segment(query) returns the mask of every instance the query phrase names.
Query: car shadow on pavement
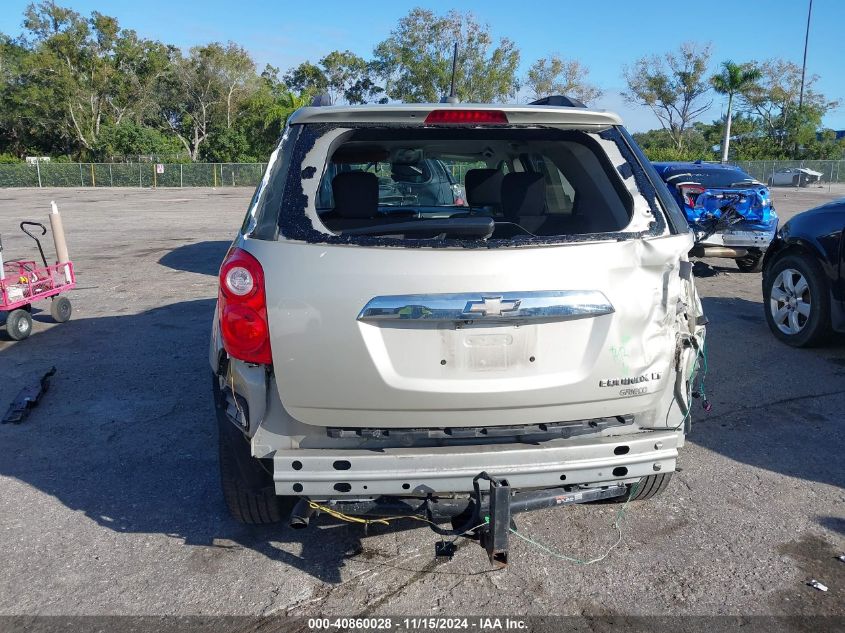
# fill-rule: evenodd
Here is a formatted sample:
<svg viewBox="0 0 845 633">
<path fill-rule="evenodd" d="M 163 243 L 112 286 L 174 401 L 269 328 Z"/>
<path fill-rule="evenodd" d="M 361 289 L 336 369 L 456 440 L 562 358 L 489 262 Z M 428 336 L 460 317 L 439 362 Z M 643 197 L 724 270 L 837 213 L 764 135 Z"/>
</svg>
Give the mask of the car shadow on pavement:
<svg viewBox="0 0 845 633">
<path fill-rule="evenodd" d="M 46 395 L 21 425 L 0 425 L 0 476 L 14 478 L 52 497 L 107 529 L 122 533 L 157 533 L 179 538 L 191 546 L 233 547 L 227 541 L 297 568 L 325 582 L 338 583 L 347 560 L 367 550 L 362 541 L 366 534 L 360 526 L 338 525 L 321 517 L 307 530 L 294 530 L 284 525 L 257 527 L 239 525 L 228 516 L 218 485 L 217 428 L 209 389 L 208 340 L 214 301 L 209 299 L 176 303 L 131 316 L 80 318 L 34 333 L 27 341 L 0 344 L 0 374 L 4 409 L 24 383 L 55 364 L 58 370 Z M 376 529 L 381 534 L 419 527 L 410 521 Z"/>
<path fill-rule="evenodd" d="M 835 337 L 826 347 L 814 349 L 797 349 L 777 341 L 768 328 L 761 303 L 739 298 L 705 298 L 703 304 L 709 321 L 706 346 L 709 371 L 705 385 L 708 400 L 713 404 L 712 412 L 706 413 L 697 402 L 694 406 L 690 441 L 739 462 L 789 476 L 845 488 L 845 471 L 842 467 L 841 453 L 845 440 L 845 419 L 841 413 L 845 407 L 845 349 L 841 339 Z"/>
<path fill-rule="evenodd" d="M 222 261 L 231 245 L 231 241 L 204 241 L 185 245 L 173 249 L 159 259 L 158 264 L 177 270 L 215 276 L 218 272 Z"/>
<path fill-rule="evenodd" d="M 230 542 L 306 572 L 324 582 L 338 583 L 350 557 L 392 555 L 370 551 L 363 528 L 320 519 L 310 529 L 296 531 L 284 526 L 254 528 L 237 524 L 228 517 L 218 486 L 215 419 L 209 389 L 207 351 L 213 299 L 174 303 L 134 315 L 81 318 L 36 331 L 27 341 L 0 344 L 0 407 L 12 400 L 29 375 L 57 366 L 49 392 L 22 425 L 0 425 L 0 475 L 24 482 L 107 529 L 122 533 L 158 533 L 182 539 L 186 545 L 226 548 Z M 709 415 L 696 407 L 691 441 L 737 461 L 793 477 L 845 487 L 841 456 L 845 395 L 842 345 L 819 350 L 796 350 L 774 341 L 764 323 L 760 303 L 734 298 L 705 299 L 705 307 L 711 322 L 708 334 L 708 395 L 715 405 Z M 377 527 L 378 534 L 421 528 L 416 523 L 400 522 L 394 527 Z M 841 530 L 841 523 L 820 517 L 822 525 Z"/>
</svg>

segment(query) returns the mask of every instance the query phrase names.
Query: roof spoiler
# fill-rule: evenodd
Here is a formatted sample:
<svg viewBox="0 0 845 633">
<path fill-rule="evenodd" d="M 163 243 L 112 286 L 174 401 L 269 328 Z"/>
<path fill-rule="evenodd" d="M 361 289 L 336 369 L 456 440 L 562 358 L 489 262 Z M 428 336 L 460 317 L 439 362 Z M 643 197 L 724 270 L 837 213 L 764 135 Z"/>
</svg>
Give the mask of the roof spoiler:
<svg viewBox="0 0 845 633">
<path fill-rule="evenodd" d="M 586 104 L 576 99 L 561 95 L 551 95 L 531 102 L 529 105 L 561 106 L 568 107 L 572 107 L 587 108 Z"/>
</svg>

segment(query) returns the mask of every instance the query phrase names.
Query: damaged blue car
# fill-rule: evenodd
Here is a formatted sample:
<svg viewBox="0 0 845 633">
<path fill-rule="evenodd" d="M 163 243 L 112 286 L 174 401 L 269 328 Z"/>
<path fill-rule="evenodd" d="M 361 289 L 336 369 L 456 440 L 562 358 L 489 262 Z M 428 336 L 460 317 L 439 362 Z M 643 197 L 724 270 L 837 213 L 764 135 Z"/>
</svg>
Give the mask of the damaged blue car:
<svg viewBox="0 0 845 633">
<path fill-rule="evenodd" d="M 734 259 L 741 272 L 760 272 L 762 265 L 763 255 L 776 234 L 778 218 L 772 203 L 768 187 L 735 166 L 718 164 L 677 162 L 660 162 L 652 164 L 678 203 L 695 235 L 695 245 L 689 255 L 699 257 L 718 257 Z"/>
</svg>

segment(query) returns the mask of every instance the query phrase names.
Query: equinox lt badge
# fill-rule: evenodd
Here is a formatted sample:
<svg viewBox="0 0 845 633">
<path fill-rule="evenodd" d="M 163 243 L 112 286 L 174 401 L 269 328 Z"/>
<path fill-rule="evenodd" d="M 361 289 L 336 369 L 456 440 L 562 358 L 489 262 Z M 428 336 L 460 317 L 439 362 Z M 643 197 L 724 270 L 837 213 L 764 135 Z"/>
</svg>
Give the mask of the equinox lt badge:
<svg viewBox="0 0 845 633">
<path fill-rule="evenodd" d="M 660 372 L 653 372 L 647 375 L 645 374 L 633 377 L 627 377 L 603 380 L 599 380 L 599 387 L 610 387 L 634 385 L 647 382 L 660 380 L 661 376 Z"/>
</svg>

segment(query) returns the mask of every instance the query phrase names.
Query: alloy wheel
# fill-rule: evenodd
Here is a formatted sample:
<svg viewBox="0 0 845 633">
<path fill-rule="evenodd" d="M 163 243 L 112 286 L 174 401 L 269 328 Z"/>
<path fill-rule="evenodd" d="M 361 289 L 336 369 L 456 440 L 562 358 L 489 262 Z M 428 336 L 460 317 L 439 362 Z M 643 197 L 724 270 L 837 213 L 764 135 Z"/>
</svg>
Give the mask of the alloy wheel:
<svg viewBox="0 0 845 633">
<path fill-rule="evenodd" d="M 794 269 L 788 268 L 781 271 L 772 284 L 770 300 L 770 308 L 773 320 L 781 332 L 788 335 L 797 335 L 806 325 L 811 315 L 811 296 L 808 282 L 802 273 Z"/>
</svg>

